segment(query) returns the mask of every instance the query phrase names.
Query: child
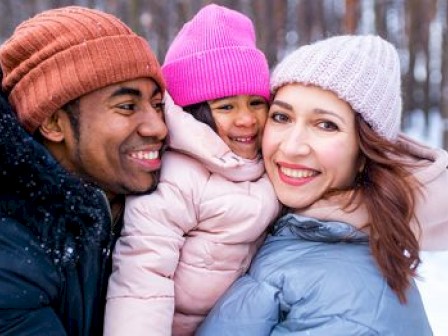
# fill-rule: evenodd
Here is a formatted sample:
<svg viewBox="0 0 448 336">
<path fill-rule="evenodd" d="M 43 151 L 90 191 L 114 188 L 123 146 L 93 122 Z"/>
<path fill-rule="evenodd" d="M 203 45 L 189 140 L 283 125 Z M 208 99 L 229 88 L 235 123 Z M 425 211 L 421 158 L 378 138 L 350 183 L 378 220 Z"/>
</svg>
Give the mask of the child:
<svg viewBox="0 0 448 336">
<path fill-rule="evenodd" d="M 271 80 L 271 88 L 275 96 L 271 105 L 263 139 L 263 155 L 266 169 L 279 199 L 288 209 L 289 213 L 279 219 L 255 258 L 247 275 L 239 279 L 219 301 L 198 331 L 198 335 L 312 335 L 316 336 L 381 335 L 432 335 L 420 296 L 413 280 L 419 261 L 419 246 L 412 230 L 412 219 L 418 212 L 416 206 L 422 185 L 446 175 L 446 153 L 438 153 L 418 144 L 399 134 L 401 115 L 400 69 L 398 54 L 392 45 L 378 36 L 337 36 L 300 48 L 284 59 L 274 70 Z M 420 172 L 414 176 L 407 169 L 416 169 Z M 428 190 L 428 195 L 433 195 L 433 188 Z"/>
<path fill-rule="evenodd" d="M 175 104 L 182 106 L 185 112 L 167 99 L 166 119 L 170 132 L 169 149 L 164 156 L 158 189 L 149 195 L 127 198 L 124 228 L 113 255 L 113 272 L 109 283 L 105 330 L 107 335 L 192 335 L 216 301 L 232 283 L 246 271 L 254 254 L 263 241 L 266 228 L 278 214 L 279 205 L 270 182 L 265 174 L 260 152 L 262 134 L 267 116 L 269 95 L 269 70 L 265 55 L 256 48 L 254 29 L 250 20 L 240 13 L 213 4 L 203 8 L 178 34 L 167 53 L 163 69 L 168 91 Z"/>
</svg>

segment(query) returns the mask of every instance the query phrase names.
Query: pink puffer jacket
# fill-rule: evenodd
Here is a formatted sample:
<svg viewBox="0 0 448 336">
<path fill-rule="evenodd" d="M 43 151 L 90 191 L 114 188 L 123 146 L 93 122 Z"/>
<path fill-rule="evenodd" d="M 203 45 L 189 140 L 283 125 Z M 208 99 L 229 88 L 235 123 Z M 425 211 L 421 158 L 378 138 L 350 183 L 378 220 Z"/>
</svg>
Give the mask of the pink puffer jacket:
<svg viewBox="0 0 448 336">
<path fill-rule="evenodd" d="M 166 120 L 170 131 L 170 149 L 163 157 L 161 177 L 157 190 L 149 195 L 127 198 L 124 228 L 113 255 L 113 271 L 109 283 L 105 322 L 105 335 L 192 335 L 216 301 L 232 283 L 246 271 L 257 249 L 262 242 L 267 227 L 279 213 L 279 205 L 273 189 L 265 173 L 262 160 L 245 160 L 233 154 L 221 139 L 207 126 L 197 121 L 170 102 L 167 106 Z"/>
</svg>

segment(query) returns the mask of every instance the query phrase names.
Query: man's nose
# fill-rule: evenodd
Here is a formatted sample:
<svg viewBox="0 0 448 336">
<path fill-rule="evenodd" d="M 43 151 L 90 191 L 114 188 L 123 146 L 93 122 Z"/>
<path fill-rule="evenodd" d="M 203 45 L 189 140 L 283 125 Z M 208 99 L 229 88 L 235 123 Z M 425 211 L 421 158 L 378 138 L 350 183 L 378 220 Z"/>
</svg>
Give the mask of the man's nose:
<svg viewBox="0 0 448 336">
<path fill-rule="evenodd" d="M 139 135 L 143 137 L 153 137 L 162 140 L 168 135 L 168 130 L 162 114 L 157 112 L 154 108 L 150 107 L 143 114 L 139 120 L 138 131 Z"/>
</svg>

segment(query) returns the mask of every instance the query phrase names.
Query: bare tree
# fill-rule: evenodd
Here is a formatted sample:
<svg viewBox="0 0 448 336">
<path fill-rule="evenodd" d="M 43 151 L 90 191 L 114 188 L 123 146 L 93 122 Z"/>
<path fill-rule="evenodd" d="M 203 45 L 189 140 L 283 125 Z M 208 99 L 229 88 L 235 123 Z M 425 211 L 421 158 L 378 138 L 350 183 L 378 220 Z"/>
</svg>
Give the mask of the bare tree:
<svg viewBox="0 0 448 336">
<path fill-rule="evenodd" d="M 286 12 L 287 0 L 279 0 L 277 1 L 271 1 L 267 2 L 261 1 L 254 1 L 252 5 L 253 19 L 258 38 L 258 47 L 265 52 L 268 61 L 271 66 L 275 65 L 277 62 L 277 52 L 279 47 L 282 46 L 285 36 L 283 28 L 286 17 Z"/>
<path fill-rule="evenodd" d="M 359 0 L 347 0 L 345 1 L 346 11 L 344 21 L 344 29 L 345 33 L 350 34 L 354 34 L 357 30 L 360 13 L 359 12 L 360 8 L 359 4 Z"/>
<path fill-rule="evenodd" d="M 258 47 L 265 52 L 271 67 L 278 63 L 285 53 L 298 46 L 309 43 L 329 35 L 344 33 L 357 33 L 361 28 L 362 8 L 373 8 L 374 14 L 369 29 L 391 41 L 398 47 L 405 62 L 404 89 L 404 115 L 416 109 L 420 109 L 425 112 L 427 125 L 430 107 L 440 103 L 445 120 L 448 120 L 448 35 L 445 21 L 442 51 L 430 47 L 431 36 L 430 25 L 434 21 L 436 11 L 443 11 L 447 17 L 447 0 L 271 0 L 87 0 L 1 0 L 0 5 L 0 12 L 5 14 L 0 22 L 0 43 L 10 36 L 18 24 L 37 13 L 46 9 L 70 5 L 78 5 L 96 8 L 116 15 L 149 41 L 159 60 L 163 60 L 166 52 L 175 35 L 186 21 L 190 20 L 204 5 L 215 3 L 243 12 L 253 20 L 256 30 Z M 431 79 L 432 72 L 440 72 L 443 78 L 441 84 Z M 439 68 L 430 68 L 435 52 L 444 53 L 436 57 L 442 64 L 435 63 Z M 445 147 L 448 148 L 448 140 L 445 139 Z"/>
<path fill-rule="evenodd" d="M 389 1 L 385 0 L 377 0 L 379 1 L 375 1 L 375 25 L 376 33 L 384 38 L 388 39 L 387 18 L 387 9 Z"/>
</svg>

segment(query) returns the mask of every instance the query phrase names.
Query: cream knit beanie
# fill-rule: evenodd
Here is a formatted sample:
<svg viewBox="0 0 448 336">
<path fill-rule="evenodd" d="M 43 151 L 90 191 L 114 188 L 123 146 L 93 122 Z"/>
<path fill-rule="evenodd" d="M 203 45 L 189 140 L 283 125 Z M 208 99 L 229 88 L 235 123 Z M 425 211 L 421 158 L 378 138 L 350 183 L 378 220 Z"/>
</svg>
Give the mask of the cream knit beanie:
<svg viewBox="0 0 448 336">
<path fill-rule="evenodd" d="M 307 85 L 314 85 L 333 92 L 340 98 L 350 104 L 354 111 L 358 112 L 377 134 L 388 140 L 394 140 L 397 136 L 400 129 L 402 103 L 401 98 L 401 87 L 400 66 L 398 54 L 394 46 L 378 36 L 350 36 L 346 35 L 329 38 L 310 45 L 302 46 L 289 55 L 276 66 L 271 78 L 271 90 L 274 94 L 280 87 L 289 83 L 301 83 Z"/>
</svg>

